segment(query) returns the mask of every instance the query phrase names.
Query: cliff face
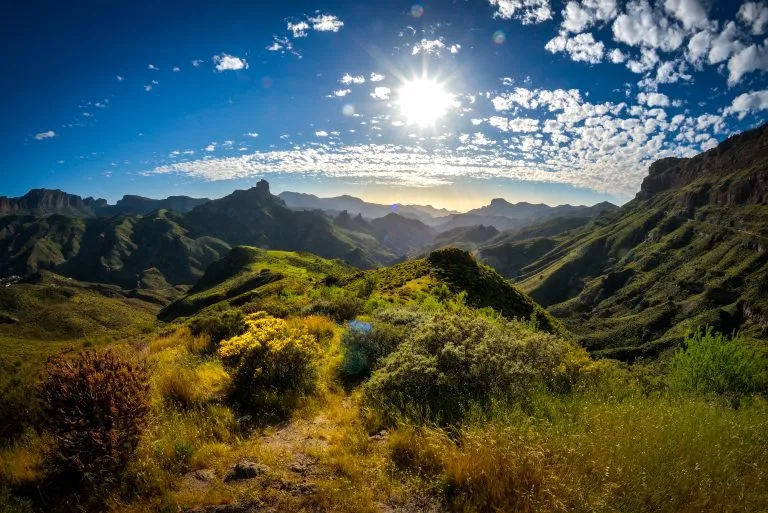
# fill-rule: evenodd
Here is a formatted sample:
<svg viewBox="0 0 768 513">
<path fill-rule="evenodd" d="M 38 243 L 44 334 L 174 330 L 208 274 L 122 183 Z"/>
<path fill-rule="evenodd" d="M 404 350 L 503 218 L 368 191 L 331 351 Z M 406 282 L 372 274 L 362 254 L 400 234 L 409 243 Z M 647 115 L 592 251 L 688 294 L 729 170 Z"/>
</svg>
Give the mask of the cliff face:
<svg viewBox="0 0 768 513">
<path fill-rule="evenodd" d="M 107 202 L 103 199 L 85 198 L 75 195 L 68 194 L 60 190 L 38 189 L 33 189 L 23 196 L 16 198 L 0 197 L 0 215 L 28 215 L 43 216 L 58 213 L 63 213 L 80 217 L 89 217 L 94 215 L 95 209 L 107 206 Z"/>
<path fill-rule="evenodd" d="M 665 192 L 679 192 L 679 200 L 687 208 L 705 205 L 731 206 L 736 205 L 756 205 L 768 203 L 768 166 L 765 157 L 768 153 L 768 124 L 758 129 L 731 137 L 715 148 L 690 159 L 668 158 L 656 162 L 650 166 L 649 174 L 644 180 L 636 199 L 645 201 Z"/>
</svg>

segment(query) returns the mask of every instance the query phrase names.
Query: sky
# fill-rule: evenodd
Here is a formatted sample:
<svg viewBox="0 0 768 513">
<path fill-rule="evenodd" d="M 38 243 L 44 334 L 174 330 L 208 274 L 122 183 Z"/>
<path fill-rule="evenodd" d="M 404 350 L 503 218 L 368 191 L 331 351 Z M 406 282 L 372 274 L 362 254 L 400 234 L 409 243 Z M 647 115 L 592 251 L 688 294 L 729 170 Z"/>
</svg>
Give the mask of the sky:
<svg viewBox="0 0 768 513">
<path fill-rule="evenodd" d="M 268 179 L 273 192 L 288 190 L 326 196 L 350 194 L 381 203 L 419 203 L 464 210 L 485 204 L 492 198 L 558 204 L 624 203 L 635 196 L 651 162 L 667 156 L 687 157 L 712 148 L 727 137 L 763 123 L 768 105 L 768 4 L 755 0 L 589 0 L 301 1 L 167 2 L 117 1 L 17 2 L 5 7 L 1 21 L 0 132 L 0 195 L 17 196 L 37 187 L 59 188 L 75 194 L 116 200 L 128 193 L 157 198 L 180 194 L 216 198 Z"/>
</svg>

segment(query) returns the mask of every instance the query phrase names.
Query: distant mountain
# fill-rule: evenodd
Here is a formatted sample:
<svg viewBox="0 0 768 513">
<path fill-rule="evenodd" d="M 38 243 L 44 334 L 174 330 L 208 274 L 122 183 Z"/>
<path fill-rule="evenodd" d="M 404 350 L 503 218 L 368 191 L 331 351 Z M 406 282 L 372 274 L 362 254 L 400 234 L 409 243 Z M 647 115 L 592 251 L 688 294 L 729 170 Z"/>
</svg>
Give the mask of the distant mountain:
<svg viewBox="0 0 768 513">
<path fill-rule="evenodd" d="M 448 231 L 441 233 L 429 244 L 426 247 L 420 248 L 420 254 L 425 254 L 442 248 L 453 247 L 472 252 L 481 244 L 485 243 L 499 235 L 500 233 L 495 227 L 479 225 L 478 226 L 462 227 L 454 228 Z"/>
<path fill-rule="evenodd" d="M 306 251 L 328 258 L 340 258 L 358 267 L 367 268 L 392 261 L 396 256 L 380 246 L 373 235 L 357 232 L 335 225 L 332 220 L 317 212 L 289 209 L 283 200 L 271 194 L 268 182 L 261 180 L 256 186 L 247 190 L 238 190 L 230 195 L 204 204 L 184 215 L 182 224 L 194 233 L 214 236 L 234 245 L 247 245 L 270 249 L 277 249 L 293 251 Z"/>
<path fill-rule="evenodd" d="M 434 224 L 439 219 L 459 212 L 443 209 L 438 209 L 428 205 L 404 205 L 400 204 L 386 205 L 366 202 L 362 199 L 347 195 L 329 198 L 320 198 L 315 195 L 285 191 L 278 195 L 289 208 L 300 210 L 323 210 L 331 215 L 335 215 L 345 210 L 352 216 L 359 214 L 366 218 L 371 219 L 383 217 L 391 213 L 395 213 L 405 217 L 417 219 L 426 224 Z"/>
<path fill-rule="evenodd" d="M 163 199 L 152 199 L 135 195 L 125 195 L 113 206 L 105 206 L 96 209 L 95 214 L 101 216 L 109 216 L 119 214 L 136 214 L 143 215 L 159 209 L 172 210 L 183 213 L 188 212 L 197 207 L 210 201 L 208 198 L 194 198 L 186 196 L 173 196 Z"/>
<path fill-rule="evenodd" d="M 499 255 L 496 264 L 520 269 L 520 287 L 565 322 L 587 348 L 601 355 L 628 360 L 655 355 L 681 341 L 687 329 L 708 324 L 727 334 L 736 329 L 761 338 L 768 333 L 768 213 L 768 124 L 758 129 L 729 138 L 716 148 L 689 159 L 665 159 L 652 164 L 636 199 L 586 225 L 552 238 L 535 238 L 509 243 L 525 245 L 529 254 L 523 255 L 524 248 L 507 248 L 505 257 Z M 544 240 L 548 246 L 533 248 Z M 489 248 L 482 251 L 488 262 Z"/>
<path fill-rule="evenodd" d="M 0 215 L 30 215 L 40 217 L 55 214 L 59 214 L 74 217 L 93 217 L 95 209 L 106 207 L 108 202 L 104 199 L 84 198 L 66 193 L 60 190 L 38 189 L 32 189 L 22 197 L 10 198 L 0 195 Z"/>
<path fill-rule="evenodd" d="M 492 200 L 489 205 L 460 214 L 452 215 L 436 226 L 440 231 L 447 231 L 455 228 L 482 225 L 490 225 L 501 231 L 515 229 L 520 229 L 533 224 L 559 217 L 596 217 L 604 213 L 617 210 L 619 207 L 608 202 L 604 202 L 591 206 L 580 206 L 562 205 L 554 207 L 543 204 L 531 204 L 526 202 L 510 203 L 503 199 L 499 198 Z"/>
<path fill-rule="evenodd" d="M 379 242 L 386 247 L 392 249 L 397 255 L 406 255 L 428 244 L 434 239 L 438 232 L 433 228 L 416 219 L 412 219 L 393 213 L 391 213 L 383 217 L 372 220 L 370 223 L 374 230 L 374 234 Z"/>
<path fill-rule="evenodd" d="M 204 198 L 200 199 L 183 196 L 173 196 L 158 200 L 132 195 L 126 195 L 114 205 L 109 205 L 106 199 L 83 198 L 59 190 L 41 189 L 33 189 L 23 196 L 16 198 L 0 197 L 0 215 L 31 215 L 37 217 L 43 217 L 56 214 L 71 217 L 89 218 L 94 217 L 108 217 L 119 214 L 134 214 L 143 215 L 159 209 L 173 210 L 184 213 L 211 200 Z"/>
</svg>

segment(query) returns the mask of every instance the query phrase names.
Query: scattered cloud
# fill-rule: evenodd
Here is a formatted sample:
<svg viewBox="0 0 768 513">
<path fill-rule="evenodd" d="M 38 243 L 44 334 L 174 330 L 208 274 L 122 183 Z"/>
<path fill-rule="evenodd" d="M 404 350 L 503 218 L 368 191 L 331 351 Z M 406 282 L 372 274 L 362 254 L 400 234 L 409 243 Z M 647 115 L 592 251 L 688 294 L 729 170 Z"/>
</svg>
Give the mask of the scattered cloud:
<svg viewBox="0 0 768 513">
<path fill-rule="evenodd" d="M 148 67 L 149 71 L 150 70 L 158 71 L 159 69 L 153 64 L 149 64 Z"/>
<path fill-rule="evenodd" d="M 566 5 L 562 12 L 563 20 L 561 24 L 562 29 L 567 32 L 579 33 L 584 31 L 601 21 L 609 21 L 613 19 L 617 16 L 617 4 L 616 0 L 584 0 L 581 2 L 571 0 Z"/>
<path fill-rule="evenodd" d="M 287 30 L 292 33 L 293 37 L 296 38 L 306 37 L 308 31 L 312 27 L 306 21 L 302 21 L 295 23 L 289 21 L 287 24 Z"/>
<path fill-rule="evenodd" d="M 503 19 L 518 19 L 524 24 L 535 24 L 544 22 L 552 19 L 552 12 L 550 0 L 489 0 L 490 5 L 496 8 L 494 16 Z"/>
<path fill-rule="evenodd" d="M 148 92 L 149 92 L 153 89 L 153 85 L 146 85 L 144 86 L 143 86 L 145 91 Z"/>
<path fill-rule="evenodd" d="M 371 97 L 378 100 L 388 100 L 390 97 L 391 90 L 389 87 L 385 87 L 376 87 L 373 93 L 371 93 Z"/>
<path fill-rule="evenodd" d="M 339 82 L 346 85 L 353 84 L 359 85 L 360 84 L 364 84 L 366 80 L 364 76 L 362 75 L 353 76 L 346 72 L 339 81 Z"/>
<path fill-rule="evenodd" d="M 422 54 L 431 55 L 439 55 L 447 48 L 442 38 L 433 40 L 423 39 L 412 47 L 412 55 Z"/>
<path fill-rule="evenodd" d="M 552 39 L 546 44 L 545 49 L 553 53 L 563 52 L 568 54 L 572 60 L 579 62 L 584 62 L 596 64 L 602 61 L 604 55 L 605 49 L 604 43 L 596 41 L 591 33 L 581 33 L 571 38 L 566 32 L 561 32 L 558 36 Z"/>
<path fill-rule="evenodd" d="M 215 64 L 215 68 L 217 72 L 231 71 L 235 71 L 244 69 L 248 69 L 249 66 L 246 60 L 235 56 L 224 53 L 218 55 L 214 55 L 212 59 Z"/>
<path fill-rule="evenodd" d="M 742 94 L 736 97 L 732 102 L 731 106 L 726 110 L 726 114 L 732 114 L 737 115 L 741 120 L 748 114 L 759 111 L 768 110 L 768 90 L 761 90 Z"/>
<path fill-rule="evenodd" d="M 372 82 L 379 82 L 384 80 L 386 76 L 372 72 L 370 75 L 369 80 Z"/>
<path fill-rule="evenodd" d="M 328 132 L 324 131 L 316 131 L 315 134 L 316 137 L 323 138 L 328 137 Z"/>
<path fill-rule="evenodd" d="M 613 23 L 612 29 L 615 40 L 631 46 L 643 46 L 664 51 L 672 51 L 678 49 L 683 43 L 685 36 L 685 31 L 677 24 L 669 20 L 660 9 L 653 8 L 647 0 L 632 0 L 626 4 L 626 12 L 619 15 Z"/>
<path fill-rule="evenodd" d="M 337 32 L 345 25 L 338 17 L 333 15 L 324 14 L 313 17 L 309 17 L 309 21 L 312 25 L 313 30 L 323 32 Z"/>
<path fill-rule="evenodd" d="M 116 75 L 116 80 L 121 82 L 124 81 L 124 77 L 120 75 Z"/>
<path fill-rule="evenodd" d="M 180 67 L 176 66 L 177 67 L 173 67 L 172 70 L 174 72 L 179 72 L 181 71 Z"/>
<path fill-rule="evenodd" d="M 332 96 L 337 97 L 344 97 L 351 93 L 351 89 L 340 89 L 334 91 Z"/>
<path fill-rule="evenodd" d="M 685 29 L 700 28 L 706 27 L 709 24 L 708 15 L 704 4 L 699 0 L 665 0 L 664 5 L 665 9 L 676 17 L 680 21 L 681 21 Z"/>
<path fill-rule="evenodd" d="M 637 99 L 638 103 L 646 105 L 649 107 L 668 107 L 670 104 L 670 100 L 668 96 L 662 93 L 648 93 L 642 92 L 637 95 Z"/>
<path fill-rule="evenodd" d="M 201 59 L 194 59 L 196 60 L 192 60 L 191 63 L 194 67 L 199 67 L 204 61 Z"/>
<path fill-rule="evenodd" d="M 760 2 L 746 2 L 739 7 L 738 16 L 739 20 L 747 26 L 753 35 L 760 35 L 764 34 L 768 25 L 768 5 Z"/>
<path fill-rule="evenodd" d="M 768 71 L 768 39 L 761 45 L 753 44 L 732 56 L 728 62 L 728 84 L 731 86 L 738 84 L 744 75 L 754 71 Z"/>
<path fill-rule="evenodd" d="M 42 140 L 56 137 L 57 135 L 53 130 L 49 130 L 44 132 L 38 133 L 33 137 L 38 141 Z"/>
<path fill-rule="evenodd" d="M 252 138 L 256 138 L 260 135 L 256 132 L 249 132 L 245 134 L 245 135 Z"/>
</svg>

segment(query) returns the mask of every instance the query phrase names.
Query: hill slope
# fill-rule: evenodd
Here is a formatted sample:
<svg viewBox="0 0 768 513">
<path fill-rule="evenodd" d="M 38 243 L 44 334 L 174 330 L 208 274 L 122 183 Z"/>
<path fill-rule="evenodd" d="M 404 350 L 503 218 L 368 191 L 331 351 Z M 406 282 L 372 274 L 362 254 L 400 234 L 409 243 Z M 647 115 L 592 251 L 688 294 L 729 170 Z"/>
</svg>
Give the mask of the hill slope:
<svg viewBox="0 0 768 513">
<path fill-rule="evenodd" d="M 768 196 L 768 126 L 729 138 L 716 148 L 690 159 L 665 159 L 652 165 L 637 197 L 620 209 L 556 241 L 550 250 L 519 262 L 522 274 L 521 288 L 565 322 L 586 347 L 603 355 L 627 359 L 654 355 L 680 341 L 688 328 L 708 324 L 727 333 L 738 328 L 759 336 L 768 332 Z"/>
</svg>

